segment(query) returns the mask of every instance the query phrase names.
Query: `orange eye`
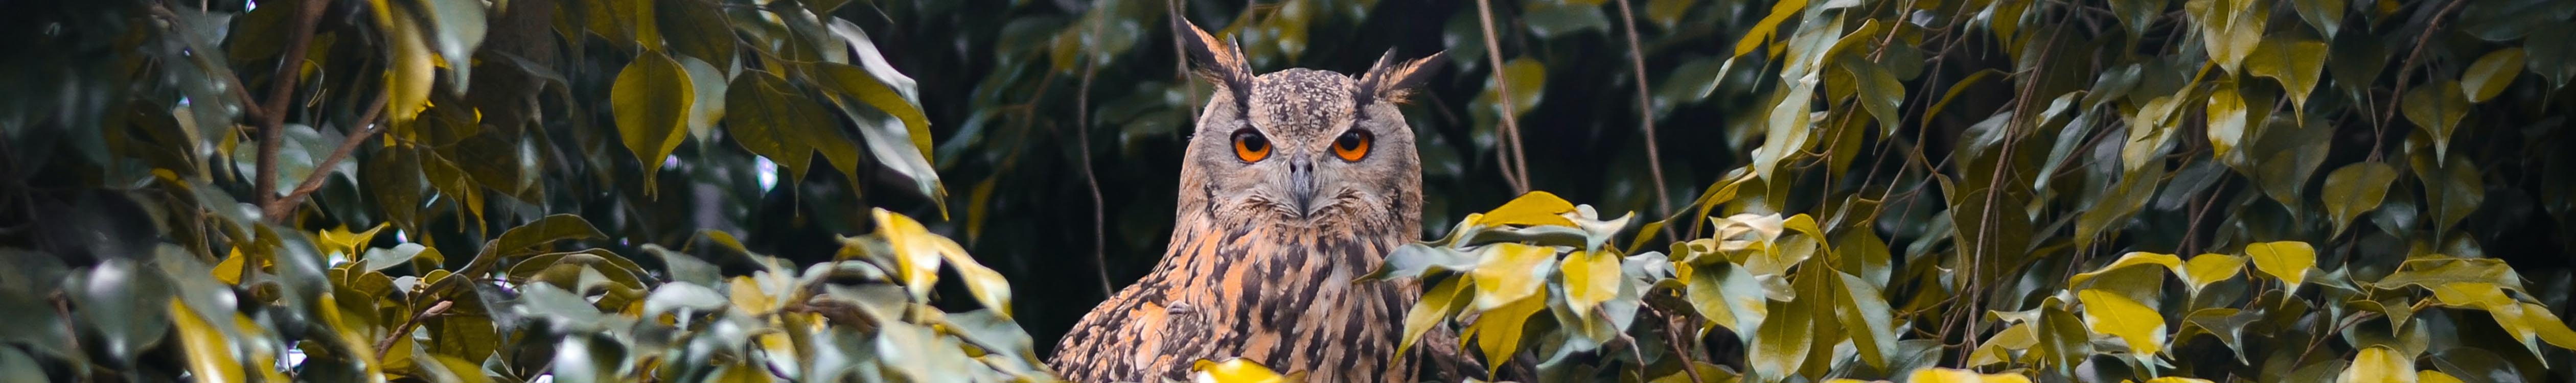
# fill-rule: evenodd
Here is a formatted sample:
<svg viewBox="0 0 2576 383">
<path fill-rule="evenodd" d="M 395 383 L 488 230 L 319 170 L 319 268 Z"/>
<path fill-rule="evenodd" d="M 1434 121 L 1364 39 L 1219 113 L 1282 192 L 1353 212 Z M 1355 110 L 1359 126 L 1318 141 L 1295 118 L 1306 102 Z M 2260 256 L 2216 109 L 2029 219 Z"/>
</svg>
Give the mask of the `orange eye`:
<svg viewBox="0 0 2576 383">
<path fill-rule="evenodd" d="M 1265 137 L 1256 131 L 1248 128 L 1236 131 L 1233 136 L 1233 146 L 1239 159 L 1248 163 L 1261 161 L 1270 154 L 1271 148 Z"/>
<path fill-rule="evenodd" d="M 1365 131 L 1353 130 L 1346 132 L 1335 140 L 1333 148 L 1336 155 L 1346 161 L 1355 162 L 1364 158 L 1370 153 L 1373 135 Z"/>
</svg>

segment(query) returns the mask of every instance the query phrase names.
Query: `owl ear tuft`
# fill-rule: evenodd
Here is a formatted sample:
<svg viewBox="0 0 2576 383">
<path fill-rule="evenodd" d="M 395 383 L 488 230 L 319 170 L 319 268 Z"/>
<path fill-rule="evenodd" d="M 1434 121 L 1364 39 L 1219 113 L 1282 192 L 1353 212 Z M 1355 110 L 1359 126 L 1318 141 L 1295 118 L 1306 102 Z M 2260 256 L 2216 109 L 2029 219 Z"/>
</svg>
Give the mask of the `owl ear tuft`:
<svg viewBox="0 0 2576 383">
<path fill-rule="evenodd" d="M 1217 38 L 1176 14 L 1171 17 L 1177 38 L 1196 64 L 1196 74 L 1238 92 L 1247 91 L 1253 77 L 1241 49 L 1233 41 Z"/>
<path fill-rule="evenodd" d="M 1394 63 L 1394 49 L 1389 49 L 1359 80 L 1356 98 L 1361 106 L 1373 101 L 1380 100 L 1395 103 L 1404 103 L 1413 90 L 1429 79 L 1431 73 L 1436 71 L 1446 52 L 1437 52 L 1428 56 L 1399 63 Z"/>
</svg>

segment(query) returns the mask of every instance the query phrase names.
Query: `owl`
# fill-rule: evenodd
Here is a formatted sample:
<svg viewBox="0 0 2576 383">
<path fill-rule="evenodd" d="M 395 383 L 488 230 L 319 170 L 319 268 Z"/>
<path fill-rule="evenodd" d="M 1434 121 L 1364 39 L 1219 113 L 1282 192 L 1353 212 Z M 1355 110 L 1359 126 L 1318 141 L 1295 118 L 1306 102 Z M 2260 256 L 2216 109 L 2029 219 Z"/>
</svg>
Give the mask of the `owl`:
<svg viewBox="0 0 2576 383">
<path fill-rule="evenodd" d="M 1433 68 L 1440 54 L 1396 64 L 1391 50 L 1359 77 L 1300 68 L 1253 75 L 1239 48 L 1175 17 L 1173 27 L 1197 65 L 1198 75 L 1218 88 L 1199 116 L 1185 149 L 1174 229 L 1168 249 L 1152 272 L 1085 315 L 1059 345 L 1050 366 L 1071 382 L 1153 382 L 1186 378 L 1186 368 L 1199 359 L 1245 358 L 1281 371 L 1303 371 L 1311 382 L 1414 382 L 1418 366 L 1452 375 L 1457 369 L 1434 355 L 1455 355 L 1454 335 L 1431 336 L 1406 355 L 1397 355 L 1405 312 L 1420 297 L 1416 286 L 1402 282 L 1358 281 L 1395 248 L 1418 238 L 1422 200 L 1420 167 L 1412 131 L 1397 106 Z"/>
</svg>

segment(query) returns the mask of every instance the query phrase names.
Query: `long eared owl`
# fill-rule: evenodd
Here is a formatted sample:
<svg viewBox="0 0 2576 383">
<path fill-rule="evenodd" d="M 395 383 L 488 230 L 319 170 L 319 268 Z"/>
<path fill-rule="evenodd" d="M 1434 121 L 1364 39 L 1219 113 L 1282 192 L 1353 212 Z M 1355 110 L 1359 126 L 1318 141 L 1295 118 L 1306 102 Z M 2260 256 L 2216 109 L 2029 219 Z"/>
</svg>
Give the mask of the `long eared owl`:
<svg viewBox="0 0 2576 383">
<path fill-rule="evenodd" d="M 1245 358 L 1281 371 L 1304 371 L 1312 382 L 1412 382 L 1417 367 L 1441 363 L 1425 361 L 1426 347 L 1442 347 L 1428 340 L 1409 355 L 1397 355 L 1404 313 L 1419 296 L 1408 283 L 1377 281 L 1354 282 L 1396 247 L 1419 237 L 1422 179 L 1412 131 L 1396 105 L 1432 70 L 1440 55 L 1396 63 L 1391 51 L 1360 77 L 1300 68 L 1253 75 L 1239 48 L 1175 17 L 1174 28 L 1197 65 L 1199 75 L 1218 88 L 1199 116 L 1182 164 L 1175 228 L 1167 251 L 1152 272 L 1085 315 L 1062 341 L 1051 364 L 1066 379 L 1077 382 L 1154 382 L 1183 377 L 1190 364 L 1201 359 Z"/>
</svg>

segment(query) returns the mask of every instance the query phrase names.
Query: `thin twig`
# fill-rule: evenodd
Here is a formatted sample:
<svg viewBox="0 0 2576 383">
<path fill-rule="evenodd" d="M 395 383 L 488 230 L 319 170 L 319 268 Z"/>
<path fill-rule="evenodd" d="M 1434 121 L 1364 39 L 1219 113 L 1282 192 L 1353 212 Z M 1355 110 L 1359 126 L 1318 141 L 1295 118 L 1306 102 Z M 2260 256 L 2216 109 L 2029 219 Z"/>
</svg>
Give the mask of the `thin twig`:
<svg viewBox="0 0 2576 383">
<path fill-rule="evenodd" d="M 1085 59 L 1091 63 L 1086 65 L 1075 94 L 1077 111 L 1076 147 L 1080 157 L 1082 173 L 1091 199 L 1094 239 L 1093 264 L 1103 296 L 1116 295 L 1110 281 L 1105 260 L 1105 207 L 1096 174 L 1093 168 L 1087 133 L 1091 126 L 1088 114 L 1088 93 L 1096 73 L 1097 61 Z M 1097 31 L 1098 23 L 1094 23 L 1093 28 Z"/>
<path fill-rule="evenodd" d="M 357 126 L 335 151 L 318 162 L 315 167 L 316 174 L 306 177 L 300 184 L 283 196 L 263 206 L 265 214 L 272 217 L 282 217 L 292 212 L 292 208 L 298 205 L 312 193 L 318 190 L 326 177 L 320 176 L 337 165 L 341 161 L 352 155 L 355 149 L 374 135 L 388 128 L 375 122 L 386 106 L 387 94 L 379 93 L 363 115 L 353 123 Z"/>
<path fill-rule="evenodd" d="M 375 355 L 385 355 L 393 344 L 403 337 L 408 337 L 410 332 L 422 321 L 426 318 L 443 314 L 453 305 L 453 301 L 447 300 L 439 300 L 427 309 L 411 317 L 375 345 Z"/>
<path fill-rule="evenodd" d="M 1656 200 L 1660 215 L 1667 216 L 1674 212 L 1660 165 L 1657 135 L 1655 131 L 1652 100 L 1636 27 L 1637 19 L 1633 16 L 1629 0 L 1616 0 L 1621 16 L 1626 22 L 1625 35 L 1635 77 L 1640 114 L 1639 121 L 1644 138 L 1648 166 L 1655 191 Z M 1672 225 L 1665 225 L 1664 230 L 1667 237 L 1676 241 L 1680 240 Z"/>
<path fill-rule="evenodd" d="M 2408 86 L 2408 73 L 2415 69 L 2428 39 L 2441 28 L 2443 16 L 2450 13 L 2465 3 L 2460 0 L 2453 0 L 2426 20 L 2428 25 L 2419 35 L 2414 46 L 2396 75 L 2396 86 L 2380 119 L 2383 123 L 2374 130 L 2372 150 L 2367 161 L 2376 162 L 2381 159 L 2381 152 L 2385 135 L 2385 122 L 2393 122 L 2399 107 L 2399 103 L 2403 98 Z"/>
<path fill-rule="evenodd" d="M 1483 42 L 1495 81 L 1494 88 L 1502 110 L 1497 111 L 1501 121 L 1500 132 L 1504 135 L 1498 154 L 1507 183 L 1513 187 L 1515 194 L 1524 194 L 1531 190 L 1526 162 L 1516 121 L 1516 106 L 1511 95 L 1503 61 L 1500 57 L 1499 45 L 1496 40 L 1489 0 L 1477 0 Z"/>
<path fill-rule="evenodd" d="M 258 142 L 257 172 L 254 184 L 254 194 L 263 207 L 276 202 L 276 163 L 283 132 L 282 125 L 293 95 L 298 72 L 309 50 L 311 41 L 320 20 L 322 11 L 329 5 L 330 0 L 311 0 L 303 3 L 301 8 L 296 9 L 296 28 L 289 33 L 288 47 L 271 79 L 272 86 L 268 99 L 260 108 L 263 113 L 260 125 L 262 137 Z M 282 222 L 283 216 L 272 215 L 267 218 L 273 222 Z"/>
</svg>

